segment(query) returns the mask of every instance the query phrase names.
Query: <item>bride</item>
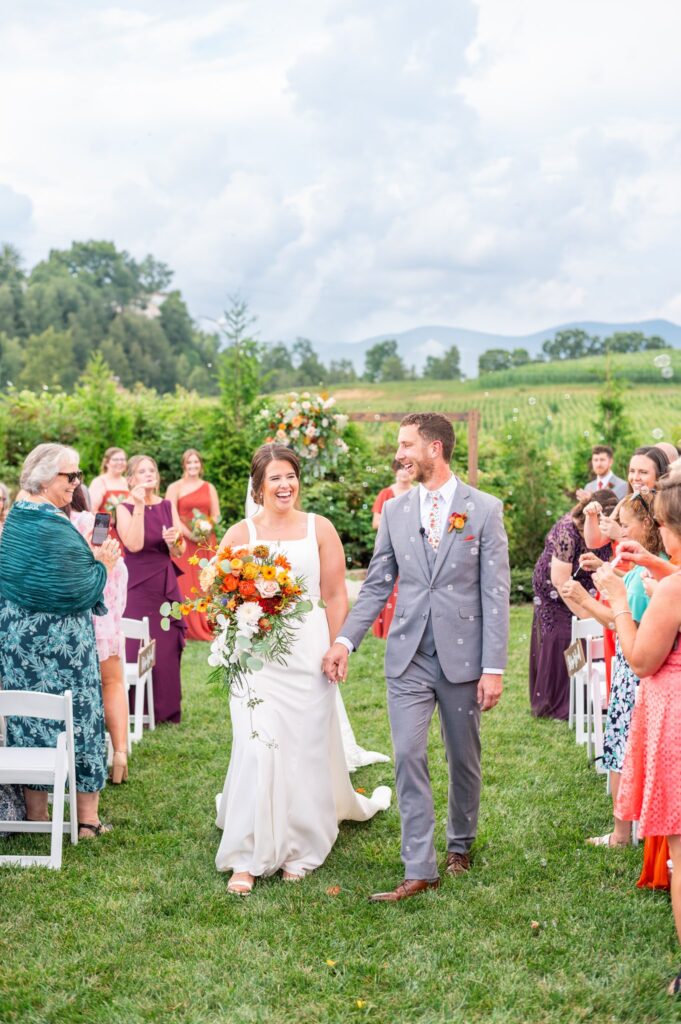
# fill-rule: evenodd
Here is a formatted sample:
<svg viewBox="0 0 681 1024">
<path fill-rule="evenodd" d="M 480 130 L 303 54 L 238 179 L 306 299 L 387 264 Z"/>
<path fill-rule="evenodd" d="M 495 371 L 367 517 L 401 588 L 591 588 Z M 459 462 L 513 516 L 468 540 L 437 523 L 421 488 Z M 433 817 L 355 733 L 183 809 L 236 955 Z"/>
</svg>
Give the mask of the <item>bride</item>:
<svg viewBox="0 0 681 1024">
<path fill-rule="evenodd" d="M 230 703 L 233 737 L 231 757 L 216 821 L 223 832 L 215 863 L 219 871 L 232 871 L 228 892 L 248 896 L 257 877 L 272 875 L 281 869 L 284 881 L 297 881 L 324 862 L 337 838 L 339 820 L 366 820 L 390 805 L 391 789 L 379 786 L 368 799 L 355 793 L 346 767 L 333 686 L 328 683 L 321 670 L 322 657 L 347 614 L 344 552 L 336 530 L 327 519 L 296 509 L 300 474 L 297 456 L 285 445 L 265 444 L 254 455 L 251 469 L 253 496 L 263 508 L 256 516 L 231 526 L 221 543 L 233 546 L 267 544 L 284 553 L 291 564 L 293 576 L 304 576 L 307 593 L 314 606 L 302 623 L 286 666 L 270 663 L 251 675 L 251 701 L 246 693 L 232 693 Z"/>
</svg>

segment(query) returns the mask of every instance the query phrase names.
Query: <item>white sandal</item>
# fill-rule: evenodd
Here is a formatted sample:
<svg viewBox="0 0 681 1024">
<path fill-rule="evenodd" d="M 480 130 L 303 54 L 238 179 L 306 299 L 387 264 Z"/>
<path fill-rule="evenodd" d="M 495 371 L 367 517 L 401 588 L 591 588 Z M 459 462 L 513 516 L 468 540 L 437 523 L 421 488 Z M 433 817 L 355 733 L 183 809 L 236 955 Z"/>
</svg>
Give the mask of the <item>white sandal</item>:
<svg viewBox="0 0 681 1024">
<path fill-rule="evenodd" d="M 240 896 L 249 896 L 252 891 L 254 883 L 254 878 L 250 880 L 243 878 L 235 878 L 233 874 L 227 886 L 227 892 Z"/>
<path fill-rule="evenodd" d="M 610 832 L 605 835 L 587 838 L 585 841 L 587 845 L 595 846 L 618 847 L 628 846 L 629 842 L 621 843 L 623 842 L 611 842 L 611 839 L 614 833 Z"/>
<path fill-rule="evenodd" d="M 302 881 L 304 876 L 302 875 L 296 874 L 283 870 L 282 873 L 282 880 L 285 882 L 293 883 Z"/>
</svg>

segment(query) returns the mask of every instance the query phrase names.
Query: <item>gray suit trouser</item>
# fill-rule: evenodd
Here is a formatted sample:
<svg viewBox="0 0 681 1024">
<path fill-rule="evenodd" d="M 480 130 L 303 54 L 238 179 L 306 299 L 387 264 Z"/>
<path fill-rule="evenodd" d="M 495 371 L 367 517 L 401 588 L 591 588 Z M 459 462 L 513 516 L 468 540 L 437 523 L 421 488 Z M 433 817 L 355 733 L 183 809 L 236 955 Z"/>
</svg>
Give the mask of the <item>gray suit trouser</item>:
<svg viewBox="0 0 681 1024">
<path fill-rule="evenodd" d="M 401 856 L 405 867 L 405 878 L 433 880 L 439 876 L 434 840 L 434 806 L 428 766 L 427 745 L 430 722 L 437 704 L 449 773 L 447 851 L 468 853 L 476 834 L 481 785 L 480 707 L 477 703 L 477 682 L 453 684 L 443 674 L 436 654 L 427 654 L 419 649 L 403 676 L 387 678 L 388 707 L 395 757 L 396 785 L 402 832 Z"/>
</svg>

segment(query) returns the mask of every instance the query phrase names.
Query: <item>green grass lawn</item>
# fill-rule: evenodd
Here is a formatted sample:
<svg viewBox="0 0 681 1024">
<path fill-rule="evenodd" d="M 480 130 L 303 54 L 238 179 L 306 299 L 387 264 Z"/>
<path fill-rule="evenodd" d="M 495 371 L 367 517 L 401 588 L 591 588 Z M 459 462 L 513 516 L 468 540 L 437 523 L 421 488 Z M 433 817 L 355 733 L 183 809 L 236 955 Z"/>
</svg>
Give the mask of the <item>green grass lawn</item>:
<svg viewBox="0 0 681 1024">
<path fill-rule="evenodd" d="M 585 848 L 584 836 L 605 831 L 609 820 L 604 781 L 595 775 L 565 724 L 533 720 L 528 712 L 526 670 L 530 611 L 513 609 L 512 657 L 503 704 L 483 720 L 484 778 L 481 823 L 473 870 L 463 879 L 447 879 L 439 890 L 398 905 L 369 905 L 366 895 L 401 880 L 397 807 L 367 823 L 345 825 L 325 866 L 298 886 L 273 879 L 257 885 L 250 899 L 231 898 L 213 863 L 219 835 L 214 825 L 214 797 L 222 785 L 229 753 L 228 707 L 225 697 L 206 685 L 205 646 L 190 644 L 184 662 L 185 714 L 181 728 L 161 727 L 134 752 L 129 785 L 105 790 L 102 815 L 116 824 L 114 834 L 66 849 L 63 871 L 5 869 L 0 875 L 0 1022 L 15 1022 L 277 1022 L 479 1022 L 673 1021 L 681 1013 L 663 992 L 680 961 L 667 894 L 636 890 L 642 848 L 608 851 Z M 380 642 L 370 638 L 352 660 L 352 675 L 343 692 L 359 741 L 372 749 L 389 751 Z M 445 849 L 446 778 L 443 752 L 434 726 L 431 765 L 436 800 L 438 848 Z M 376 765 L 356 772 L 355 785 L 368 789 L 391 780 L 391 765 Z M 16 837 L 2 844 L 3 852 L 44 847 L 47 837 Z"/>
</svg>

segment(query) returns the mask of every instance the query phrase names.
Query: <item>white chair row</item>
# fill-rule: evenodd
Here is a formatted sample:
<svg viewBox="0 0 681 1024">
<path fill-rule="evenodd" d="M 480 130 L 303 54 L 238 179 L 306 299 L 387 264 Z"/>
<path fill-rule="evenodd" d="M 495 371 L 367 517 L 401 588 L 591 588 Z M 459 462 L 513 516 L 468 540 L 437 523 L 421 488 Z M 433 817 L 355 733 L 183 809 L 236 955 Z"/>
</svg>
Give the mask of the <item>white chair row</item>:
<svg viewBox="0 0 681 1024">
<path fill-rule="evenodd" d="M 63 832 L 69 832 L 74 846 L 78 841 L 78 823 L 76 799 L 72 694 L 70 690 L 61 695 L 42 694 L 29 691 L 0 691 L 0 717 L 17 716 L 64 721 L 64 731 L 60 733 L 55 747 L 0 747 L 0 785 L 49 785 L 53 787 L 52 820 L 47 822 L 25 821 L 0 821 L 0 832 L 51 832 L 50 856 L 1 855 L 0 865 L 13 865 L 22 867 L 43 866 L 53 869 L 61 868 Z M 126 662 L 124 675 L 126 690 L 134 689 L 134 710 L 128 721 L 128 749 L 142 738 L 144 725 L 155 730 L 155 719 L 151 668 L 140 673 L 137 661 Z M 141 648 L 150 643 L 149 619 L 145 616 L 142 620 L 122 619 L 122 630 L 125 638 L 139 640 Z M 69 821 L 64 821 L 64 805 L 68 785 Z M 143 713 L 145 696 L 147 700 L 147 714 Z"/>
</svg>

